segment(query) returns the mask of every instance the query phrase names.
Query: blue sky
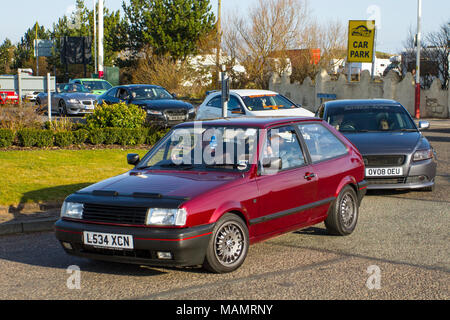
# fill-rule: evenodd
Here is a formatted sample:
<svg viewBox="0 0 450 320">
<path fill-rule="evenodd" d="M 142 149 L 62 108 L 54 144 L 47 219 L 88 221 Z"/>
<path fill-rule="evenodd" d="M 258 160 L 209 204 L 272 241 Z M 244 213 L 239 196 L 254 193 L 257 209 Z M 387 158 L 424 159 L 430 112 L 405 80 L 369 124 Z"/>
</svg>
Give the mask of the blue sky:
<svg viewBox="0 0 450 320">
<path fill-rule="evenodd" d="M 338 19 L 346 25 L 348 20 L 360 20 L 376 17 L 378 27 L 377 50 L 394 53 L 400 51 L 404 40 L 410 27 L 416 28 L 417 0 L 309 0 L 309 4 L 313 14 L 320 21 L 334 20 Z M 7 37 L 14 42 L 18 42 L 28 28 L 32 26 L 36 20 L 47 28 L 51 28 L 53 22 L 74 8 L 75 0 L 1 0 L 4 9 L 0 22 L 0 43 Z M 450 20 L 450 0 L 425 0 L 422 7 L 423 12 L 422 25 L 424 33 L 437 30 L 441 24 Z M 256 4 L 258 0 L 222 0 L 222 10 L 224 15 L 236 12 L 245 12 L 250 7 Z M 121 9 L 123 0 L 105 0 L 106 6 L 111 9 L 116 10 Z M 212 7 L 215 13 L 217 9 L 217 0 L 211 0 Z M 87 6 L 92 8 L 94 0 L 84 0 Z"/>
</svg>

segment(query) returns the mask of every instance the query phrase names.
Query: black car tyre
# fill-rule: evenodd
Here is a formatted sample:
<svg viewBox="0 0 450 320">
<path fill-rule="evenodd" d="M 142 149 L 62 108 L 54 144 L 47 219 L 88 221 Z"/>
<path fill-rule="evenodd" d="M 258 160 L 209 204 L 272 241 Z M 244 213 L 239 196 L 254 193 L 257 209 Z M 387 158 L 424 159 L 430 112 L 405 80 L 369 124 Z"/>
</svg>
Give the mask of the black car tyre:
<svg viewBox="0 0 450 320">
<path fill-rule="evenodd" d="M 227 213 L 219 219 L 214 228 L 206 252 L 205 260 L 202 266 L 209 271 L 216 273 L 221 273 L 232 272 L 241 266 L 245 259 L 249 248 L 249 236 L 247 227 L 244 221 L 237 215 L 231 213 Z"/>
<path fill-rule="evenodd" d="M 351 186 L 347 185 L 341 191 L 336 199 L 330 207 L 328 211 L 328 215 L 325 221 L 325 225 L 329 233 L 335 235 L 339 235 L 343 236 L 351 234 L 354 230 L 356 226 L 358 218 L 359 210 L 359 206 L 355 190 Z"/>
<path fill-rule="evenodd" d="M 60 116 L 67 116 L 68 114 L 67 112 L 67 108 L 65 102 L 62 100 L 60 100 L 59 104 L 58 109 Z"/>
</svg>

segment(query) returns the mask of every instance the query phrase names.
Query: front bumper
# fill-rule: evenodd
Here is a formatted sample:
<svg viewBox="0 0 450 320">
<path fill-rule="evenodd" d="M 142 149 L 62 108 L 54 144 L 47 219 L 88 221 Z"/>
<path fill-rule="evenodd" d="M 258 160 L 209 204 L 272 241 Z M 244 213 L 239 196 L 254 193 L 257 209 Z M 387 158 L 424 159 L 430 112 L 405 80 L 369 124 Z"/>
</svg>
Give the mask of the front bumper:
<svg viewBox="0 0 450 320">
<path fill-rule="evenodd" d="M 188 266 L 199 265 L 203 263 L 206 251 L 214 226 L 214 224 L 204 225 L 195 227 L 178 229 L 168 228 L 156 228 L 136 227 L 95 224 L 87 222 L 78 222 L 59 219 L 55 224 L 55 234 L 57 239 L 61 242 L 67 242 L 71 244 L 72 250 L 63 247 L 66 252 L 71 255 L 100 260 L 144 265 L 163 266 Z M 83 231 L 118 234 L 125 234 L 133 236 L 133 250 L 127 250 L 107 249 L 98 247 L 88 246 L 83 243 Z M 172 255 L 172 260 L 158 259 L 157 251 L 170 252 Z"/>
<path fill-rule="evenodd" d="M 87 105 L 88 104 L 78 103 L 66 103 L 66 107 L 68 114 L 74 115 L 81 114 L 88 114 L 93 113 L 93 112 L 95 108 L 95 104 Z"/>
<path fill-rule="evenodd" d="M 369 183 L 367 189 L 371 190 L 382 189 L 420 189 L 434 186 L 437 167 L 437 162 L 433 159 L 430 159 L 412 163 L 408 166 L 404 167 L 404 171 L 407 175 L 396 177 L 384 177 L 375 179 L 366 177 L 366 179 Z"/>
<path fill-rule="evenodd" d="M 195 119 L 195 113 L 193 112 L 191 113 L 187 113 L 185 117 L 182 119 L 172 120 L 165 114 L 158 115 L 152 114 L 147 114 L 146 121 L 146 122 L 159 126 L 168 127 L 173 126 L 186 121 L 190 121 Z"/>
</svg>

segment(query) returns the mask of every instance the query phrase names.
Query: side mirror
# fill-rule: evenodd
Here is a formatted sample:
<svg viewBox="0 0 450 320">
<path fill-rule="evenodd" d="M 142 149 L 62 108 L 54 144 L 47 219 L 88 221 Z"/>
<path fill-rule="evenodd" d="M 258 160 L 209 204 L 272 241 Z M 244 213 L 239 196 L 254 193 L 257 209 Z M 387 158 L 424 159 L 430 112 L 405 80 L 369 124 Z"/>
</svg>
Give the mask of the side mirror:
<svg viewBox="0 0 450 320">
<path fill-rule="evenodd" d="M 418 128 L 419 126 L 419 130 L 425 130 L 429 129 L 430 125 L 431 124 L 427 121 L 419 121 Z"/>
<path fill-rule="evenodd" d="M 276 170 L 280 170 L 282 167 L 282 159 L 278 157 L 269 157 L 271 158 L 267 158 L 263 159 L 263 166 L 264 168 L 268 168 Z"/>
<path fill-rule="evenodd" d="M 173 93 L 171 94 L 173 98 L 177 98 L 177 94 L 175 93 Z"/>
<path fill-rule="evenodd" d="M 132 153 L 134 154 L 127 154 L 127 160 L 128 164 L 133 165 L 135 166 L 140 160 L 139 156 L 140 155 Z"/>
</svg>

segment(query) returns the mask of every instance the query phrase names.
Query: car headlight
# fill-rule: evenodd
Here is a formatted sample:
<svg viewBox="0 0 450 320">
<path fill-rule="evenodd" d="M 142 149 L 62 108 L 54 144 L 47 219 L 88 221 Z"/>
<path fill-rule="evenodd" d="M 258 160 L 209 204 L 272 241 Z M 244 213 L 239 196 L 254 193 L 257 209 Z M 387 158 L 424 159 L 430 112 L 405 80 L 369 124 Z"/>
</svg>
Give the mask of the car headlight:
<svg viewBox="0 0 450 320">
<path fill-rule="evenodd" d="M 148 210 L 146 221 L 146 225 L 162 225 L 166 226 L 170 225 L 177 226 L 184 226 L 186 222 L 187 212 L 185 208 L 177 209 L 152 208 Z"/>
<path fill-rule="evenodd" d="M 83 204 L 81 203 L 68 202 L 64 202 L 61 209 L 61 217 L 64 217 L 76 219 L 82 219 L 83 209 Z"/>
<path fill-rule="evenodd" d="M 77 104 L 81 102 L 80 101 L 76 99 L 68 99 L 68 102 L 73 104 Z"/>
<path fill-rule="evenodd" d="M 147 109 L 147 114 L 154 115 L 162 115 L 162 112 L 160 111 L 155 110 Z"/>
<path fill-rule="evenodd" d="M 188 113 L 193 113 L 196 111 L 194 110 L 196 109 L 192 108 L 188 110 Z"/>
<path fill-rule="evenodd" d="M 433 151 L 430 147 L 430 149 L 424 150 L 419 150 L 414 153 L 413 157 L 413 161 L 420 161 L 433 158 Z"/>
</svg>

